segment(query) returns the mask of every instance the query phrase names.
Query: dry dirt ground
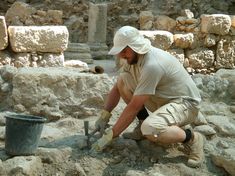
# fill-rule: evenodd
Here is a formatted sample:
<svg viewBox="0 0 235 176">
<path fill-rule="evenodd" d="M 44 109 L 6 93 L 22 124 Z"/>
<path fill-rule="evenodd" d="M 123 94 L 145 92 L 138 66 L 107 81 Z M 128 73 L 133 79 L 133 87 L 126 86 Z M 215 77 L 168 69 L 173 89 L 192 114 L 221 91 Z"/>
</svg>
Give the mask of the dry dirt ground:
<svg viewBox="0 0 235 176">
<path fill-rule="evenodd" d="M 162 176 L 160 175 L 170 176 L 174 175 L 179 176 L 183 175 L 188 176 L 193 175 L 191 176 L 229 175 L 222 169 L 214 166 L 208 154 L 203 164 L 200 168 L 191 168 L 186 165 L 187 161 L 187 156 L 178 150 L 179 145 L 164 146 L 160 144 L 151 143 L 147 140 L 137 141 L 125 139 L 121 136 L 114 141 L 110 146 L 101 153 L 94 153 L 90 151 L 86 145 L 82 145 L 81 142 L 84 138 L 84 129 L 82 126 L 82 121 L 77 122 L 81 125 L 81 131 L 73 136 L 69 136 L 51 143 L 47 143 L 44 147 L 49 148 L 56 148 L 71 147 L 72 151 L 71 155 L 67 159 L 57 162 L 53 162 L 53 159 L 46 158 L 43 162 L 44 168 L 41 174 L 44 175 L 64 175 L 71 176 L 76 175 L 99 176 Z M 93 117 L 84 120 L 89 120 L 91 126 L 90 131 L 94 129 L 93 125 L 97 117 Z M 120 108 L 119 106 L 112 116 L 116 117 L 119 115 Z M 128 131 L 132 130 L 135 125 L 135 122 L 126 130 Z M 91 138 L 92 142 L 98 139 L 99 133 L 95 137 Z M 115 117 L 110 123 L 112 125 L 116 121 Z"/>
</svg>

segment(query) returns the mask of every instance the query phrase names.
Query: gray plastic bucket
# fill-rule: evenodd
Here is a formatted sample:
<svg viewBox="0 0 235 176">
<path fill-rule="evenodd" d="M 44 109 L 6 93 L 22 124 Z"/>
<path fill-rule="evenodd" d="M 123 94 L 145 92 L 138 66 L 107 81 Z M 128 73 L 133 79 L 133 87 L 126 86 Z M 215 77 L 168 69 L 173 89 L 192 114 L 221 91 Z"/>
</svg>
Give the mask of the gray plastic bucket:
<svg viewBox="0 0 235 176">
<path fill-rule="evenodd" d="M 43 117 L 29 115 L 17 114 L 8 114 L 10 115 L 5 115 L 6 120 L 6 124 L 5 145 L 5 149 L 7 154 L 16 156 L 17 155 L 31 155 L 35 153 L 37 149 L 43 127 L 44 121 L 45 123 L 47 119 Z"/>
</svg>

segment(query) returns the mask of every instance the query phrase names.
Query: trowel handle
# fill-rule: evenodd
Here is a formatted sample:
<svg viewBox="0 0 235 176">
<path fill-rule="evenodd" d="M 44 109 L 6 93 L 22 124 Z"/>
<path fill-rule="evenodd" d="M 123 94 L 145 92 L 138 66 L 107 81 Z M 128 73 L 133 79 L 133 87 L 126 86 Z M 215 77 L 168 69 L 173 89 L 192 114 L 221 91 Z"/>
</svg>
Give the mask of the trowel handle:
<svg viewBox="0 0 235 176">
<path fill-rule="evenodd" d="M 89 121 L 84 121 L 84 125 L 85 135 L 88 136 L 90 134 L 88 133 L 89 127 Z"/>
</svg>

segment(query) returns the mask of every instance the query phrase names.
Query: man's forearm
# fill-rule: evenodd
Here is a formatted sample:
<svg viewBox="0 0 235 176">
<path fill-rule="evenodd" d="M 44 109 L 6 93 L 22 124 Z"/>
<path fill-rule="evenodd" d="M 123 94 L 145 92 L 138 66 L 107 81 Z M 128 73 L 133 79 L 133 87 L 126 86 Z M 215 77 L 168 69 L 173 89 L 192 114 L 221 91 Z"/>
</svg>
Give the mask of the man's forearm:
<svg viewBox="0 0 235 176">
<path fill-rule="evenodd" d="M 105 103 L 104 108 L 106 110 L 110 112 L 116 107 L 120 99 L 120 94 L 118 90 L 117 85 L 115 84 L 109 93 L 109 94 Z"/>
<path fill-rule="evenodd" d="M 118 136 L 132 123 L 136 116 L 138 112 L 138 110 L 133 108 L 133 107 L 127 105 L 123 112 L 116 123 L 113 128 L 113 137 L 117 137 Z"/>
<path fill-rule="evenodd" d="M 133 121 L 138 113 L 142 108 L 144 106 L 144 102 L 145 102 L 150 98 L 148 97 L 150 96 L 146 95 L 134 96 L 131 101 L 126 107 L 122 113 L 120 117 L 116 123 L 113 128 L 113 137 L 116 137 L 120 135 Z"/>
</svg>

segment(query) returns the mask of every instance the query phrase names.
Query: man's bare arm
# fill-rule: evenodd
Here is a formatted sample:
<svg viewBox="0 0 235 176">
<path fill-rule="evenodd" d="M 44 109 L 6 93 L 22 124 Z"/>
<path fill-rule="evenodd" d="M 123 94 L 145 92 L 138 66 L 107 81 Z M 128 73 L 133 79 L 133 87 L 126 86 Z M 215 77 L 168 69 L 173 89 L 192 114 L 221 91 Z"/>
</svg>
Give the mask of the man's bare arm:
<svg viewBox="0 0 235 176">
<path fill-rule="evenodd" d="M 134 95 L 130 102 L 126 107 L 124 110 L 116 123 L 113 128 L 113 137 L 117 137 L 118 136 L 132 123 L 139 111 L 143 108 L 144 104 L 149 98 L 149 96 L 147 95 L 136 95 L 135 97 Z"/>
<path fill-rule="evenodd" d="M 120 94 L 117 87 L 117 84 L 115 84 L 109 93 L 109 94 L 105 103 L 104 109 L 110 112 L 116 107 L 120 99 Z"/>
</svg>

